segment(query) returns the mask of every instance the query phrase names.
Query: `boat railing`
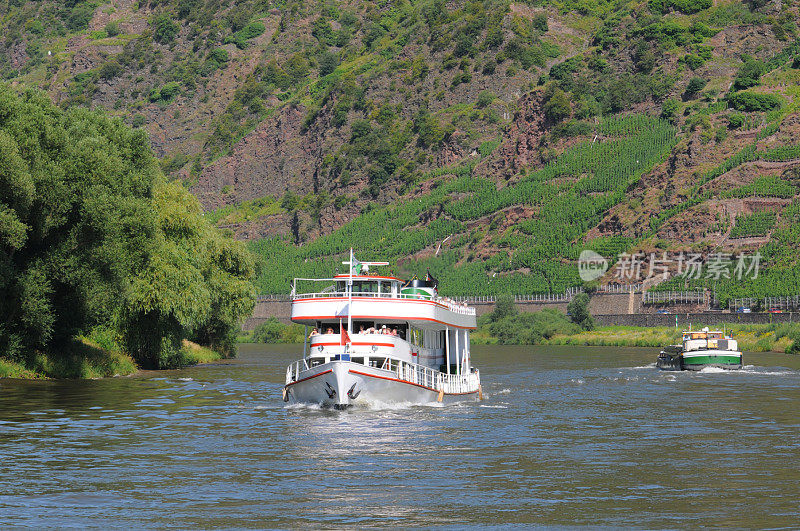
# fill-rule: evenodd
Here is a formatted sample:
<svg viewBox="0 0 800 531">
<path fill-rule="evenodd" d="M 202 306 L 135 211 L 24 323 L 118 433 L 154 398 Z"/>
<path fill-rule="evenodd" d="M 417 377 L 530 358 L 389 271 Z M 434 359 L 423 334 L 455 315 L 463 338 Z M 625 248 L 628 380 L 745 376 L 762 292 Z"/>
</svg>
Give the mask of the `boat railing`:
<svg viewBox="0 0 800 531">
<path fill-rule="evenodd" d="M 462 374 L 447 374 L 426 366 L 395 359 L 387 358 L 379 369 L 393 372 L 399 380 L 449 394 L 457 394 L 472 393 L 477 391 L 480 383 L 480 374 L 478 370 L 473 368 L 470 372 Z M 286 371 L 286 385 L 300 380 L 300 373 L 310 368 L 306 358 L 290 363 Z"/>
<path fill-rule="evenodd" d="M 287 367 L 286 376 L 286 383 L 287 385 L 298 380 L 300 372 L 310 369 L 308 362 L 306 358 L 290 363 Z"/>
<path fill-rule="evenodd" d="M 479 372 L 476 368 L 471 372 L 464 374 L 447 374 L 426 366 L 393 359 L 384 364 L 385 369 L 391 370 L 397 374 L 398 379 L 417 385 L 444 392 L 446 394 L 458 394 L 469 393 L 477 391 L 480 381 Z"/>
<path fill-rule="evenodd" d="M 447 307 L 450 311 L 464 315 L 475 315 L 475 308 L 467 306 L 463 303 L 444 297 L 434 297 L 422 294 L 402 294 L 387 292 L 353 292 L 351 296 L 361 298 L 390 299 L 429 300 L 441 304 Z M 292 300 L 305 299 L 347 298 L 348 294 L 340 292 L 321 291 L 323 292 L 316 292 L 297 294 L 292 296 Z"/>
</svg>

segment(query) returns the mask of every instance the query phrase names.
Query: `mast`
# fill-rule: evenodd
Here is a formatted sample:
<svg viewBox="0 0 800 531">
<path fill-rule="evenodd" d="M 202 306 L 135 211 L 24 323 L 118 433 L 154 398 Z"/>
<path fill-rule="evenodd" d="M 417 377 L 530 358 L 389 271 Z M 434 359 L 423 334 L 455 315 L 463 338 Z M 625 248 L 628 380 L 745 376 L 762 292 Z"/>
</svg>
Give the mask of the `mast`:
<svg viewBox="0 0 800 531">
<path fill-rule="evenodd" d="M 353 332 L 352 327 L 352 308 L 353 300 L 352 296 L 353 284 L 353 273 L 354 261 L 353 250 L 351 246 L 350 251 L 350 259 L 348 287 L 348 334 L 352 335 Z"/>
</svg>

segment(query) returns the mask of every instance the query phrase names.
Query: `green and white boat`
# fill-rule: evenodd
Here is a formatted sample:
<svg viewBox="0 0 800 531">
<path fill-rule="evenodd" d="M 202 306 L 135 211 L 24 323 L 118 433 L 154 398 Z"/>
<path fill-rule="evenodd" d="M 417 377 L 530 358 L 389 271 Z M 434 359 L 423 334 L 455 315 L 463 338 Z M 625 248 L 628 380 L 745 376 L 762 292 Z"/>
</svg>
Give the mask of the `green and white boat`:
<svg viewBox="0 0 800 531">
<path fill-rule="evenodd" d="M 658 368 L 666 370 L 691 370 L 698 371 L 708 367 L 713 367 L 727 369 L 740 369 L 742 365 L 742 354 L 738 349 L 738 342 L 720 331 L 712 331 L 707 327 L 699 331 L 683 331 L 682 345 L 671 345 L 666 347 L 660 352 L 656 364 Z"/>
</svg>

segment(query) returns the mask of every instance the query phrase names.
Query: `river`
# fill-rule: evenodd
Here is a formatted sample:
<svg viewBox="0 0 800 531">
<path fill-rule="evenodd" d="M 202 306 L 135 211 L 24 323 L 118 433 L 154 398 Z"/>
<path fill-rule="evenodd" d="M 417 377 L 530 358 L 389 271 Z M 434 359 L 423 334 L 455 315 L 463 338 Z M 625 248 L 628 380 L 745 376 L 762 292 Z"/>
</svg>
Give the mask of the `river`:
<svg viewBox="0 0 800 531">
<path fill-rule="evenodd" d="M 745 354 L 746 368 L 738 372 L 668 373 L 653 367 L 657 349 L 570 347 L 476 347 L 472 358 L 482 373 L 485 401 L 443 406 L 381 407 L 335 411 L 285 406 L 280 397 L 286 364 L 297 356 L 298 346 L 244 345 L 237 360 L 176 371 L 143 373 L 134 377 L 86 381 L 0 381 L 0 525 L 9 526 L 265 528 L 270 527 L 391 527 L 428 526 L 454 528 L 503 524 L 578 525 L 650 528 L 712 526 L 759 527 L 800 527 L 800 358 L 776 354 Z"/>
</svg>

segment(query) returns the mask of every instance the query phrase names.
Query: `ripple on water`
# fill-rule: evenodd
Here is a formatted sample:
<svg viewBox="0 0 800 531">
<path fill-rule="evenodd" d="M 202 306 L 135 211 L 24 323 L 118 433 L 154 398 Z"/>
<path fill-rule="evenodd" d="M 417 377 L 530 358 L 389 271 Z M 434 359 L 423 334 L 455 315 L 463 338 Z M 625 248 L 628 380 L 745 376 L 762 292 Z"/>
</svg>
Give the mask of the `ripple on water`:
<svg viewBox="0 0 800 531">
<path fill-rule="evenodd" d="M 708 525 L 794 527 L 799 519 L 800 471 L 786 464 L 800 460 L 800 442 L 797 438 L 800 378 L 789 356 L 762 367 L 755 354 L 741 371 L 676 373 L 655 369 L 652 349 L 496 348 L 475 351 L 474 360 L 482 373 L 485 401 L 426 405 L 369 403 L 343 411 L 281 402 L 285 364 L 295 357 L 295 350 L 244 350 L 238 362 L 139 377 L 90 382 L 4 382 L 0 392 L 0 520 L 10 527 L 96 527 L 110 523 L 120 527 L 467 527 L 511 525 L 626 527 L 696 527 Z"/>
</svg>

